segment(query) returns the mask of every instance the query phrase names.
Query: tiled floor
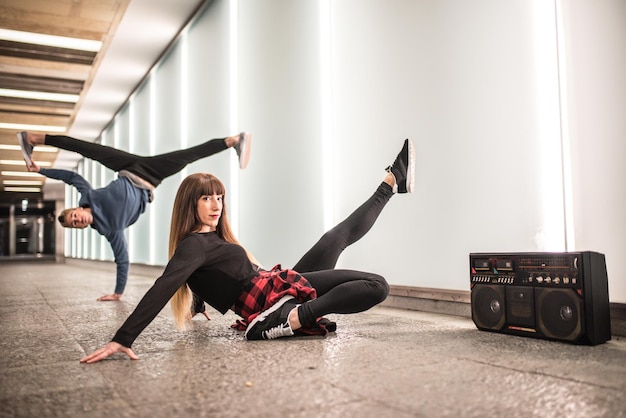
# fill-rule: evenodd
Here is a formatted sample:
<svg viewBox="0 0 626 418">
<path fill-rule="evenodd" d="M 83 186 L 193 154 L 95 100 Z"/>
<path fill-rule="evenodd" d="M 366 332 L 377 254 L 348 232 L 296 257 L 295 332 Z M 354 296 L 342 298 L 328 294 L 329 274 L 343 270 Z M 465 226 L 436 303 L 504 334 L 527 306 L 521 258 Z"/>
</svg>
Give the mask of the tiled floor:
<svg viewBox="0 0 626 418">
<path fill-rule="evenodd" d="M 97 302 L 95 298 L 111 290 L 115 279 L 111 271 L 45 262 L 4 262 L 0 264 L 0 348 L 0 416 L 47 417 L 427 417 L 626 417 L 626 341 L 619 336 L 600 346 L 580 346 L 478 331 L 469 318 L 377 307 L 363 314 L 331 317 L 339 322 L 337 332 L 328 336 L 249 342 L 229 327 L 236 317 L 210 311 L 212 321 L 196 316 L 191 330 L 181 333 L 174 329 L 168 307 L 143 333 L 132 347 L 142 360 L 133 361 L 121 355 L 94 365 L 79 364 L 80 357 L 106 343 L 156 277 L 131 274 L 126 294 L 122 302 Z"/>
</svg>

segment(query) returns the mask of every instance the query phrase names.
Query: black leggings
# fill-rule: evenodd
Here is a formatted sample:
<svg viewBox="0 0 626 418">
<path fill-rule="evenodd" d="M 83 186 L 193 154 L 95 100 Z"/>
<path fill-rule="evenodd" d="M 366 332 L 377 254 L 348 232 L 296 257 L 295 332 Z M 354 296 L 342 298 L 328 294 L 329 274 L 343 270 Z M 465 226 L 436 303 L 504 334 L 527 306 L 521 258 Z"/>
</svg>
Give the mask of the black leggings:
<svg viewBox="0 0 626 418">
<path fill-rule="evenodd" d="M 70 151 L 77 152 L 85 157 L 99 162 L 110 169 L 117 172 L 125 170 L 137 175 L 151 184 L 155 187 L 159 185 L 162 180 L 180 171 L 187 165 L 198 160 L 220 152 L 228 148 L 224 139 L 213 139 L 201 144 L 187 149 L 175 151 L 155 156 L 139 156 L 107 146 L 60 135 L 45 135 L 45 144 Z"/>
<path fill-rule="evenodd" d="M 372 227 L 386 204 L 393 194 L 391 186 L 383 182 L 372 196 L 343 221 L 323 235 L 319 241 L 297 262 L 293 269 L 303 275 L 317 291 L 317 298 L 300 305 L 298 312 L 301 324 L 306 327 L 314 324 L 317 318 L 333 313 L 345 314 L 362 312 L 383 301 L 388 295 L 389 287 L 386 281 L 382 276 L 372 273 L 349 270 L 334 269 L 339 257 L 345 248 L 362 238 Z"/>
</svg>

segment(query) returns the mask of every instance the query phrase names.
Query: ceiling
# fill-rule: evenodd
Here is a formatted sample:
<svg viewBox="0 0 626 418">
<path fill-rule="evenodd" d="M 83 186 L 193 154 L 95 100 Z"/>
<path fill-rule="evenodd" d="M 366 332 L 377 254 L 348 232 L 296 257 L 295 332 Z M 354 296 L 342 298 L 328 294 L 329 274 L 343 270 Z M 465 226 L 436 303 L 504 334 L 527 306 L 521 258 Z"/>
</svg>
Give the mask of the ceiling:
<svg viewBox="0 0 626 418">
<path fill-rule="evenodd" d="M 81 51 L 65 47 L 56 47 L 22 43 L 0 38 L 0 88 L 24 91 L 39 91 L 78 95 L 78 101 L 56 101 L 0 96 L 0 145 L 17 145 L 16 132 L 21 129 L 14 124 L 60 127 L 60 133 L 91 141 L 95 140 L 159 58 L 198 9 L 210 1 L 202 0 L 1 0 L 0 5 L 0 29 L 37 33 L 97 41 L 103 43 L 98 52 Z M 0 203 L 17 202 L 24 198 L 41 199 L 43 194 L 4 191 L 4 181 L 44 180 L 43 192 L 65 189 L 61 183 L 39 176 L 35 179 L 0 173 Z M 59 168 L 73 169 L 81 157 L 70 152 L 36 147 L 32 156 L 38 164 Z M 27 172 L 25 164 L 12 165 L 11 161 L 23 161 L 21 151 L 0 149 L 0 171 L 5 172 Z"/>
</svg>

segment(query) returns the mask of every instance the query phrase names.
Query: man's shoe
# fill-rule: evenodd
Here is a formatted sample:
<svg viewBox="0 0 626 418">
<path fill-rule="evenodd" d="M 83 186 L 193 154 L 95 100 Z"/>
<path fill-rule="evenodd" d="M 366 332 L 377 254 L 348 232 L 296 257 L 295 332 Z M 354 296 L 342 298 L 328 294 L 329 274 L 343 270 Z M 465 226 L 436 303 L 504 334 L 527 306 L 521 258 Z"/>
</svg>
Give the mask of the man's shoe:
<svg viewBox="0 0 626 418">
<path fill-rule="evenodd" d="M 240 169 L 245 169 L 248 163 L 250 155 L 251 141 L 251 134 L 248 132 L 242 132 L 239 136 L 239 141 L 234 147 L 237 154 L 239 158 Z"/>
<path fill-rule="evenodd" d="M 246 340 L 268 340 L 283 337 L 291 336 L 295 335 L 288 322 L 288 318 L 290 311 L 298 306 L 297 302 L 293 296 L 288 295 L 281 298 L 278 302 L 268 309 L 260 313 L 247 327 L 245 334 Z"/>
<path fill-rule="evenodd" d="M 415 158 L 416 160 L 415 149 L 413 143 L 409 138 L 404 141 L 403 147 L 393 164 L 387 167 L 386 171 L 391 172 L 394 176 L 396 180 L 396 184 L 394 188 L 394 192 L 401 193 L 412 193 L 414 189 L 415 173 Z"/>
<path fill-rule="evenodd" d="M 34 147 L 28 143 L 26 137 L 27 133 L 23 131 L 17 133 L 17 139 L 22 151 L 23 157 L 28 166 L 33 166 L 32 153 Z"/>
</svg>

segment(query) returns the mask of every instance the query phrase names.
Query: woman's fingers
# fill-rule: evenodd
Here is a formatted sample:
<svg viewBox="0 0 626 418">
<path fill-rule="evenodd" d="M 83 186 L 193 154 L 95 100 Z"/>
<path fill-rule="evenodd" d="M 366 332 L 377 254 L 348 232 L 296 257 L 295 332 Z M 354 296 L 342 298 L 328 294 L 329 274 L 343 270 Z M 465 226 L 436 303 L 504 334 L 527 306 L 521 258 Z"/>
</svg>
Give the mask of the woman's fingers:
<svg viewBox="0 0 626 418">
<path fill-rule="evenodd" d="M 86 363 L 91 364 L 107 358 L 107 357 L 118 352 L 122 352 L 126 354 L 130 358 L 134 360 L 138 360 L 139 358 L 133 351 L 131 348 L 125 347 L 115 342 L 110 342 L 105 346 L 84 357 L 79 361 L 82 363 Z"/>
<path fill-rule="evenodd" d="M 122 347 L 124 352 L 128 355 L 130 359 L 135 360 L 139 360 L 139 357 L 135 354 L 131 348 Z"/>
<path fill-rule="evenodd" d="M 113 352 L 109 352 L 109 351 L 106 346 L 95 351 L 89 355 L 84 357 L 79 361 L 82 363 L 93 363 L 101 360 L 108 357 Z"/>
</svg>

